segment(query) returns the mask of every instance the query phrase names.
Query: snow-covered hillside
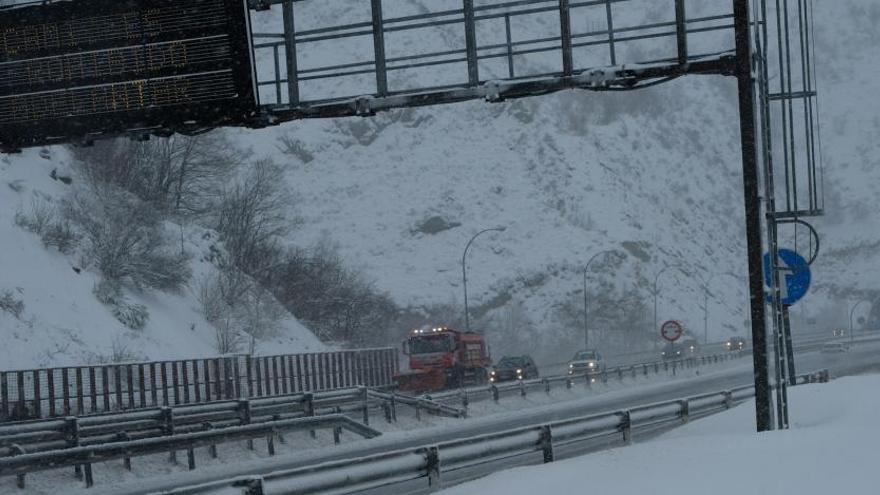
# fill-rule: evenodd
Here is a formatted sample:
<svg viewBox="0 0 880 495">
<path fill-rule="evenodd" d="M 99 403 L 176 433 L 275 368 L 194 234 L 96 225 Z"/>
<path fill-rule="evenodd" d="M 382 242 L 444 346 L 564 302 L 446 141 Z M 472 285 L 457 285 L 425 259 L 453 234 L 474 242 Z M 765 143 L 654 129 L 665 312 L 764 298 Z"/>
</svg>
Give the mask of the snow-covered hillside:
<svg viewBox="0 0 880 495">
<path fill-rule="evenodd" d="M 287 184 L 299 199 L 294 213 L 305 221 L 289 240 L 304 247 L 324 238 L 336 242 L 349 262 L 362 269 L 401 304 L 415 306 L 462 301 L 461 252 L 472 235 L 487 227 L 506 226 L 506 232 L 487 234 L 476 241 L 468 255 L 469 300 L 474 315 L 499 314 L 509 304 L 522 303 L 544 337 L 531 351 L 549 355 L 582 342 L 579 332 L 562 328 L 558 309 L 582 296 L 584 262 L 604 248 L 627 254 L 622 264 L 599 258 L 592 266 L 588 282 L 592 292 L 604 281 L 622 290 L 636 289 L 648 310 L 642 319 L 650 327 L 654 276 L 663 266 L 678 265 L 693 277 L 671 269 L 661 277 L 657 320 L 679 319 L 699 337 L 703 331 L 703 279 L 710 279 L 709 340 L 748 332 L 741 170 L 734 80 L 692 77 L 632 94 L 598 94 L 576 91 L 497 104 L 471 103 L 391 112 L 374 117 L 298 122 L 266 130 L 230 132 L 240 145 L 285 165 Z M 35 194 L 58 198 L 65 186 L 48 176 L 69 159 L 59 147 L 46 160 L 33 151 L 6 158 L 0 165 L 0 277 L 0 290 L 13 289 L 27 306 L 22 321 L 0 313 L 0 336 L 28 345 L 6 345 L 0 359 L 15 366 L 80 361 L 87 356 L 112 354 L 113 343 L 150 358 L 211 354 L 213 334 L 197 313 L 193 294 L 131 297 L 150 308 L 151 320 L 143 334 L 126 333 L 92 294 L 95 274 L 73 272 L 74 259 L 44 249 L 37 238 L 12 225 L 15 212 L 28 208 Z M 824 318 L 823 323 L 844 325 L 853 290 L 875 291 L 878 245 L 876 144 L 880 131 L 880 102 L 866 95 L 877 85 L 880 0 L 816 1 L 817 63 L 819 67 L 827 217 L 816 222 L 823 237 L 823 252 L 815 267 L 814 290 L 794 313 L 795 332 L 817 331 L 821 325 L 805 328 L 808 317 Z M 303 19 L 364 20 L 341 3 L 302 2 Z M 292 321 L 288 349 L 314 348 L 319 343 Z M 341 61 L 364 47 L 353 42 L 347 52 L 303 54 L 303 64 L 329 57 Z M 430 0 L 386 2 L 387 10 L 423 11 Z M 196 259 L 205 246 L 198 232 L 185 231 L 184 245 Z M 256 32 L 278 26 L 280 9 L 257 15 Z M 456 37 L 439 37 L 454 45 Z M 714 2 L 695 2 L 710 9 Z M 650 8 L 638 15 L 657 15 Z"/>
<path fill-rule="evenodd" d="M 697 277 L 711 278 L 710 341 L 747 331 L 744 231 L 735 87 L 731 79 L 694 77 L 634 94 L 615 95 L 574 92 L 499 104 L 472 103 L 392 112 L 370 119 L 300 122 L 243 136 L 288 165 L 290 186 L 303 198 L 299 206 L 306 223 L 296 238 L 303 243 L 327 236 L 339 242 L 347 256 L 363 267 L 402 303 L 417 305 L 462 299 L 460 260 L 463 248 L 473 233 L 499 224 L 509 228 L 503 233 L 480 237 L 468 255 L 470 303 L 481 312 L 511 300 L 523 302 L 547 339 L 565 346 L 575 340 L 554 321 L 558 306 L 579 294 L 584 262 L 601 249 L 618 249 L 630 255 L 616 271 L 595 262 L 590 284 L 613 279 L 619 287 L 638 287 L 649 309 L 654 303 L 649 291 L 656 272 L 665 265 L 680 265 L 696 277 L 689 279 L 672 270 L 662 276 L 657 319 L 677 318 L 701 337 L 703 328 L 702 285 Z M 856 279 L 860 289 L 871 290 L 875 281 L 877 236 L 874 185 L 880 176 L 873 172 L 875 141 L 880 128 L 876 100 L 852 97 L 874 85 L 878 65 L 876 23 L 880 1 L 816 2 L 817 46 L 828 217 L 817 222 L 823 237 L 823 253 L 816 266 L 816 288 L 795 313 L 796 332 L 818 331 L 825 324 L 846 324 L 834 309 L 844 305 L 829 296 L 848 292 Z M 281 136 L 297 142 L 296 153 L 282 154 Z M 426 222 L 450 228 L 434 233 L 427 233 Z M 822 322 L 807 329 L 807 317 L 819 317 Z"/>
<path fill-rule="evenodd" d="M 0 338 L 5 343 L 0 349 L 0 369 L 8 369 L 103 362 L 114 360 L 191 358 L 216 355 L 215 332 L 201 314 L 193 288 L 199 279 L 214 269 L 210 263 L 204 261 L 210 242 L 201 230 L 189 228 L 179 232 L 181 248 L 191 256 L 194 275 L 192 285 L 179 294 L 127 292 L 130 303 L 145 305 L 150 318 L 143 330 L 129 330 L 112 315 L 111 309 L 99 302 L 92 292 L 99 280 L 93 271 L 83 270 L 76 255 L 63 255 L 53 248 L 44 248 L 40 238 L 15 225 L 16 213 L 30 214 L 34 204 L 57 204 L 80 179 L 73 176 L 74 185 L 67 185 L 51 177 L 68 177 L 71 173 L 70 158 L 62 147 L 49 150 L 30 150 L 18 155 L 5 156 L 0 162 L 0 294 L 9 293 L 13 300 L 23 302 L 23 311 L 17 316 L 0 310 Z M 282 322 L 278 337 L 260 343 L 258 353 L 273 353 L 321 350 L 324 346 L 292 317 Z"/>
</svg>

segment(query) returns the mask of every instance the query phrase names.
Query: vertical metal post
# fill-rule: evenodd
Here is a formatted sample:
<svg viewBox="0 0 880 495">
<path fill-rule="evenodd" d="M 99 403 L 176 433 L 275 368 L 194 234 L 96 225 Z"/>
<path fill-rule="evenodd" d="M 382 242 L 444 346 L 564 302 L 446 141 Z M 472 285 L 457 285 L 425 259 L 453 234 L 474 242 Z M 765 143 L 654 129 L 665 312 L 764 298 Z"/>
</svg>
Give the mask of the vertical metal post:
<svg viewBox="0 0 880 495">
<path fill-rule="evenodd" d="M 688 61 L 688 52 L 687 33 L 685 0 L 675 0 L 675 8 L 676 24 L 677 40 L 678 62 L 679 66 L 685 66 Z"/>
<path fill-rule="evenodd" d="M 786 346 L 787 360 L 788 383 L 792 386 L 796 385 L 796 372 L 793 353 L 793 348 L 789 310 L 790 306 L 784 304 L 782 309 L 783 315 L 783 330 Z"/>
<path fill-rule="evenodd" d="M 510 14 L 505 14 L 505 21 L 506 43 L 507 50 L 508 72 L 509 78 L 512 79 L 515 77 L 515 72 L 513 56 L 512 36 L 510 20 Z"/>
<path fill-rule="evenodd" d="M 767 357 L 767 348 L 761 230 L 761 213 L 755 119 L 755 99 L 751 70 L 752 54 L 749 7 L 749 0 L 734 0 L 734 20 L 736 43 L 736 64 L 738 84 L 741 140 L 749 275 L 750 309 L 752 328 L 754 374 L 756 403 L 756 423 L 758 432 L 771 430 L 770 388 Z"/>
<path fill-rule="evenodd" d="M 583 286 L 584 296 L 584 325 L 585 345 L 584 349 L 589 349 L 589 339 L 588 316 L 588 305 L 587 282 L 587 268 L 585 265 L 584 272 Z"/>
<path fill-rule="evenodd" d="M 479 75 L 477 53 L 476 31 L 474 13 L 474 0 L 463 0 L 463 11 L 465 27 L 465 35 L 468 70 L 468 81 L 471 86 L 475 86 L 479 84 Z"/>
<path fill-rule="evenodd" d="M 563 69 L 563 76 L 571 76 L 573 71 L 572 43 L 571 32 L 570 5 L 570 0 L 559 0 L 560 20 L 560 29 Z"/>
<path fill-rule="evenodd" d="M 288 96 L 290 105 L 298 105 L 300 100 L 299 96 L 298 67 L 295 34 L 295 23 L 293 7 L 293 0 L 282 3 L 283 24 L 284 28 L 285 48 Z"/>
<path fill-rule="evenodd" d="M 380 96 L 388 93 L 384 33 L 384 29 L 382 9 L 382 0 L 371 0 L 372 8 L 372 24 L 374 48 L 377 92 Z"/>
<path fill-rule="evenodd" d="M 611 0 L 606 0 L 605 4 L 606 6 L 607 23 L 608 33 L 608 38 L 610 57 L 610 65 L 616 65 L 616 58 L 615 37 L 613 20 Z"/>
</svg>

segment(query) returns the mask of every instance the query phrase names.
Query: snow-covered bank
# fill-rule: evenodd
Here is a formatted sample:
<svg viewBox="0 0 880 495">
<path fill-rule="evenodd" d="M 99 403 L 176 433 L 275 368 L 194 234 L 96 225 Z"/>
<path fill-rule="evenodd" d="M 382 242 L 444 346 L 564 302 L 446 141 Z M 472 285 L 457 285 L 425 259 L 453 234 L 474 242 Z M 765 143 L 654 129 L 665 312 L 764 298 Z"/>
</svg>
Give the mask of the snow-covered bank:
<svg viewBox="0 0 880 495">
<path fill-rule="evenodd" d="M 847 493 L 861 494 L 876 493 L 877 485 L 875 448 L 880 441 L 880 426 L 876 421 L 876 412 L 880 407 L 880 395 L 863 392 L 880 388 L 880 375 L 846 377 L 829 383 L 790 388 L 792 426 L 791 430 L 755 435 L 754 402 L 747 403 L 728 412 L 697 421 L 653 440 L 621 448 L 546 465 L 514 469 L 443 491 L 444 495 L 484 494 L 531 495 L 538 493 L 572 494 L 585 492 L 612 493 L 711 494 L 715 495 L 770 494 L 826 495 L 843 489 Z"/>
</svg>

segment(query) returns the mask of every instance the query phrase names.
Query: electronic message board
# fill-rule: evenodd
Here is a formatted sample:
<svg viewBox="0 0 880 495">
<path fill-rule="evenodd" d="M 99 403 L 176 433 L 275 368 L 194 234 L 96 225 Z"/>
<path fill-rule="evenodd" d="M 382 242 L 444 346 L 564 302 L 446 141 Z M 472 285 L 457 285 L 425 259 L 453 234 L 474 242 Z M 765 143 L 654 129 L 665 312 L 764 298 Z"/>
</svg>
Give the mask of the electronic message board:
<svg viewBox="0 0 880 495">
<path fill-rule="evenodd" d="M 0 11 L 0 148 L 6 150 L 131 132 L 162 133 L 242 123 L 255 115 L 257 104 L 247 0 L 63 0 L 58 2 L 22 5 Z"/>
</svg>

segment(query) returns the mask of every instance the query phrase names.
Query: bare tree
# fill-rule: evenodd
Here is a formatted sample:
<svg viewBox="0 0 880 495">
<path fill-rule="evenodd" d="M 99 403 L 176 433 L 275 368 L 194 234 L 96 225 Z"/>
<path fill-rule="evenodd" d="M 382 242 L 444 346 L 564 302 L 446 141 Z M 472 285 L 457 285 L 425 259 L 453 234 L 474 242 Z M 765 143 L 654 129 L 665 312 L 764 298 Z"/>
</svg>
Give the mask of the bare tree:
<svg viewBox="0 0 880 495">
<path fill-rule="evenodd" d="M 215 328 L 217 349 L 221 353 L 237 352 L 247 342 L 250 353 L 254 353 L 257 341 L 276 334 L 281 320 L 286 316 L 286 311 L 271 295 L 248 276 L 233 267 L 226 267 L 217 273 L 207 277 L 200 281 L 197 295 L 203 314 L 208 322 Z"/>
<path fill-rule="evenodd" d="M 106 279 L 115 283 L 128 283 L 139 289 L 147 288 L 168 291 L 178 290 L 190 279 L 191 271 L 186 255 L 173 249 L 173 243 L 165 233 L 161 219 L 156 211 L 130 194 L 109 186 L 99 186 L 80 191 L 63 204 L 63 214 L 83 232 L 86 243 L 83 249 L 84 260 L 95 266 Z"/>
<path fill-rule="evenodd" d="M 243 162 L 247 155 L 234 147 L 219 131 L 192 137 L 177 135 L 167 138 L 138 142 L 122 139 L 98 142 L 91 148 L 71 148 L 80 168 L 93 184 L 111 184 L 130 192 L 151 205 L 160 212 L 183 215 L 204 214 L 236 166 Z"/>
<path fill-rule="evenodd" d="M 288 215 L 292 202 L 292 198 L 283 186 L 281 169 L 270 160 L 255 162 L 245 177 L 226 188 L 220 194 L 218 203 L 213 207 L 213 217 L 212 226 L 218 231 L 231 258 L 229 262 L 246 273 L 254 275 L 274 263 L 274 255 L 278 252 L 277 245 L 278 239 L 286 235 L 295 224 L 297 219 L 291 219 Z"/>
</svg>

